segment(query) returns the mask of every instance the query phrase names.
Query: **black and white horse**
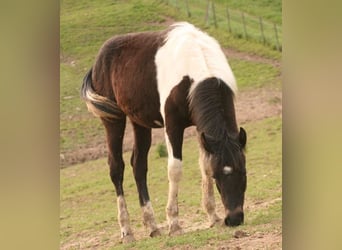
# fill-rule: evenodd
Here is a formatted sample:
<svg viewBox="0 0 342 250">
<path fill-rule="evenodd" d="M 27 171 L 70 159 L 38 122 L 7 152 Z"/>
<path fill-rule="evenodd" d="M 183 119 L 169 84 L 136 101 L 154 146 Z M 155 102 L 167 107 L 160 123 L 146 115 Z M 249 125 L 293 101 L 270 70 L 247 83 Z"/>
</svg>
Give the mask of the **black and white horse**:
<svg viewBox="0 0 342 250">
<path fill-rule="evenodd" d="M 103 44 L 93 66 L 85 76 L 82 87 L 82 95 L 90 111 L 100 118 L 106 130 L 108 149 L 108 162 L 110 169 L 110 176 L 117 194 L 118 216 L 123 242 L 134 240 L 125 200 L 123 187 L 124 163 L 122 156 L 122 145 L 127 116 L 131 122 L 134 130 L 134 145 L 131 161 L 143 214 L 144 223 L 150 231 L 150 236 L 160 235 L 149 196 L 146 177 L 147 169 L 147 157 L 151 142 L 151 129 L 164 127 L 168 154 L 168 168 L 169 190 L 166 211 L 170 235 L 182 232 L 178 219 L 178 186 L 182 173 L 182 146 L 184 129 L 193 125 L 197 128 L 200 150 L 199 163 L 202 175 L 202 192 L 203 204 L 211 226 L 220 222 L 215 207 L 213 184 L 215 182 L 226 211 L 224 222 L 227 226 L 237 226 L 244 222 L 243 206 L 246 187 L 245 148 L 247 138 L 245 130 L 237 126 L 234 104 L 234 96 L 237 88 L 234 76 L 224 54 L 216 40 L 187 22 L 182 22 L 173 24 L 164 31 L 133 33 L 112 37 Z"/>
</svg>

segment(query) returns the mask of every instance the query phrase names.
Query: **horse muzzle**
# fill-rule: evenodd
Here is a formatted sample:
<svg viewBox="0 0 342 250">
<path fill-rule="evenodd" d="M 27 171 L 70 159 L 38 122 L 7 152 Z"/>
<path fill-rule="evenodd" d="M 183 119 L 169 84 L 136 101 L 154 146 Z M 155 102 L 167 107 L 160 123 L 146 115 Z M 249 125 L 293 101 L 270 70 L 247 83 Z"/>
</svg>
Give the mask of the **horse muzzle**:
<svg viewBox="0 0 342 250">
<path fill-rule="evenodd" d="M 243 224 L 244 220 L 244 213 L 242 209 L 240 208 L 236 209 L 235 208 L 234 212 L 228 213 L 228 214 L 224 221 L 225 225 L 228 226 L 232 227 L 234 226 L 238 226 L 242 224 Z"/>
</svg>

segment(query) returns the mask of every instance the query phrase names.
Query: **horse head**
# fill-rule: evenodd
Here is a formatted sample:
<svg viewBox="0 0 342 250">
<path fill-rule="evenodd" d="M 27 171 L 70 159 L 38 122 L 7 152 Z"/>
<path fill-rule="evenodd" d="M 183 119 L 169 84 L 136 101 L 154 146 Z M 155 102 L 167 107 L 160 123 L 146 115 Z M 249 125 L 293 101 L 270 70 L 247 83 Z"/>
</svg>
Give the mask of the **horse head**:
<svg viewBox="0 0 342 250">
<path fill-rule="evenodd" d="M 244 197 L 247 181 L 245 163 L 246 165 L 245 154 L 245 148 L 247 137 L 245 130 L 240 127 L 240 132 L 233 138 L 227 135 L 223 136 L 223 138 L 214 138 L 204 133 L 201 134 L 201 143 L 208 155 L 209 163 L 212 176 L 215 180 L 217 188 L 226 211 L 225 219 L 224 221 L 226 226 L 238 226 L 244 222 L 244 210 L 243 212 Z"/>
</svg>

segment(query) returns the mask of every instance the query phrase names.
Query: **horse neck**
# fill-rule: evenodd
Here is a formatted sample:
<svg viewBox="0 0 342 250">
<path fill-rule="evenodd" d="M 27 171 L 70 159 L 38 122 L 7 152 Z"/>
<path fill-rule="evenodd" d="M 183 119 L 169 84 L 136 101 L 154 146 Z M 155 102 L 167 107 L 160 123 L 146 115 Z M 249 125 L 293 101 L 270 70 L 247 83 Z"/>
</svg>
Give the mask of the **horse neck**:
<svg viewBox="0 0 342 250">
<path fill-rule="evenodd" d="M 234 101 L 233 99 L 234 97 L 232 96 L 227 102 L 225 106 L 226 108 L 224 112 L 224 119 L 226 122 L 227 127 L 227 131 L 228 135 L 234 135 L 239 132 L 238 128 L 236 118 Z"/>
<path fill-rule="evenodd" d="M 219 88 L 208 89 L 207 92 L 203 91 L 202 93 L 196 93 L 192 96 L 191 105 L 191 110 L 194 124 L 196 125 L 198 131 L 203 132 L 210 135 L 215 138 L 223 138 L 223 134 L 224 135 L 235 137 L 238 132 L 238 129 L 236 120 L 234 100 L 234 96 L 233 92 L 224 85 L 223 89 Z"/>
</svg>

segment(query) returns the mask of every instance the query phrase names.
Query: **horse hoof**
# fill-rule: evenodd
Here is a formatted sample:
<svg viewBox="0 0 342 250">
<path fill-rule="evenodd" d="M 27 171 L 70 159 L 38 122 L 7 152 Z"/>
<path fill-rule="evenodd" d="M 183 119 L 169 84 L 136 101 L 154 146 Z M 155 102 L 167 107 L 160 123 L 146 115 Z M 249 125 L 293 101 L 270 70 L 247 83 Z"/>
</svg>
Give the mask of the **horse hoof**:
<svg viewBox="0 0 342 250">
<path fill-rule="evenodd" d="M 169 230 L 169 236 L 175 236 L 183 234 L 183 231 L 181 227 L 177 224 L 176 225 L 172 225 Z"/>
<path fill-rule="evenodd" d="M 159 229 L 157 229 L 155 230 L 150 233 L 150 237 L 156 237 L 161 236 L 161 233 Z"/>
<path fill-rule="evenodd" d="M 224 223 L 222 219 L 218 218 L 217 217 L 214 221 L 210 222 L 210 226 L 209 224 L 210 228 L 211 228 L 215 226 L 222 226 Z"/>
<path fill-rule="evenodd" d="M 127 244 L 135 241 L 135 239 L 133 235 L 127 235 L 122 237 L 122 242 L 123 244 Z"/>
</svg>

